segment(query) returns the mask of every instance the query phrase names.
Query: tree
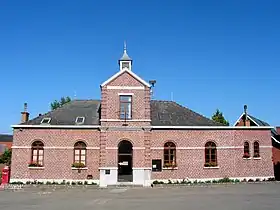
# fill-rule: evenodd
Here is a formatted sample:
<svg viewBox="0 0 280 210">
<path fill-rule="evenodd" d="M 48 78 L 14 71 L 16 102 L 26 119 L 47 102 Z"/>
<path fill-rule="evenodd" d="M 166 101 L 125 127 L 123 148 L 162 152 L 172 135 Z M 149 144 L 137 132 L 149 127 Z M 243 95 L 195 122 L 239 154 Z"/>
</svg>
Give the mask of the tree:
<svg viewBox="0 0 280 210">
<path fill-rule="evenodd" d="M 0 155 L 0 164 L 5 164 L 9 166 L 10 166 L 11 162 L 12 150 L 10 149 L 6 149 L 2 155 Z"/>
<path fill-rule="evenodd" d="M 55 101 L 51 103 L 51 110 L 54 110 L 61 107 L 65 104 L 71 101 L 71 99 L 68 95 L 67 97 L 61 97 L 60 101 L 55 100 Z"/>
<path fill-rule="evenodd" d="M 226 126 L 230 125 L 229 124 L 229 123 L 224 117 L 222 112 L 221 112 L 218 108 L 214 114 L 213 113 L 212 120 L 213 120 L 222 124 Z"/>
</svg>

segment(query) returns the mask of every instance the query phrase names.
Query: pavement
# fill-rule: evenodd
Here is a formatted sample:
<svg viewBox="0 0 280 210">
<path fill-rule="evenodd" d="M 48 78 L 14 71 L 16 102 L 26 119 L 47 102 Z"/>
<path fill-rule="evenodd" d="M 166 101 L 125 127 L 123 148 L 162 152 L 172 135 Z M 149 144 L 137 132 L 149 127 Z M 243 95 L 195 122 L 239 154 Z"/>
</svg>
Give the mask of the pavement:
<svg viewBox="0 0 280 210">
<path fill-rule="evenodd" d="M 55 188 L 51 187 L 45 188 L 38 188 L 32 187 L 15 190 L 0 190 L 0 210 L 34 210 L 32 209 L 49 210 L 63 209 L 72 210 L 86 210 L 90 209 L 99 210 L 124 210 L 129 209 L 138 210 L 142 209 L 153 210 L 201 210 L 205 209 L 210 210 L 267 210 L 271 209 L 276 210 L 280 209 L 280 183 L 272 182 L 274 183 L 255 183 L 219 185 L 197 186 L 177 186 L 149 188 L 112 188 L 108 189 L 92 188 Z"/>
</svg>

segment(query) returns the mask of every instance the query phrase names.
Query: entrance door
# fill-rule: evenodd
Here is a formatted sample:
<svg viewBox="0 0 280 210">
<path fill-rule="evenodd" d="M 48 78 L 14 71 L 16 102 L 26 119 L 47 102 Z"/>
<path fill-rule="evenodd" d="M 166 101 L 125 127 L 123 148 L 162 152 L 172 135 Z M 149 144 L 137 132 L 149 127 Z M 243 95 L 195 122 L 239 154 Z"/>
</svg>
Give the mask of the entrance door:
<svg viewBox="0 0 280 210">
<path fill-rule="evenodd" d="M 132 146 L 131 142 L 127 141 L 128 140 L 124 140 L 120 142 L 118 146 L 118 181 L 121 182 L 131 182 L 133 181 L 132 168 L 132 160 L 133 156 L 132 155 L 133 153 Z"/>
</svg>

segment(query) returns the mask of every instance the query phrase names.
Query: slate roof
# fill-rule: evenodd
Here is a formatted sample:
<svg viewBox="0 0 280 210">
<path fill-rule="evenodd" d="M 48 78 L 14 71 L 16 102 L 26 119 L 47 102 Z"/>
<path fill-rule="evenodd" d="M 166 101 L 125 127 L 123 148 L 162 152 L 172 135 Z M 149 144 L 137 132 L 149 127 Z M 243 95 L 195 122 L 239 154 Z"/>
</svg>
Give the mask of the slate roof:
<svg viewBox="0 0 280 210">
<path fill-rule="evenodd" d="M 270 124 L 268 124 L 268 123 L 257 118 L 251 115 L 248 115 L 251 119 L 255 121 L 259 126 L 270 126 Z M 271 130 L 271 131 L 273 135 L 274 136 L 278 135 L 277 131 L 274 129 Z"/>
<path fill-rule="evenodd" d="M 165 101 L 151 100 L 151 115 L 152 125 L 157 126 L 222 126 L 221 124 L 213 121 L 193 111 L 174 102 L 170 101 Z M 84 125 L 100 125 L 100 100 L 74 100 L 70 102 L 55 110 L 42 115 L 21 124 L 28 125 L 40 125 L 43 118 L 51 117 L 50 125 L 75 125 L 75 121 L 77 116 L 85 117 Z"/>
<path fill-rule="evenodd" d="M 4 134 L 0 134 L 0 142 L 13 142 L 13 135 Z"/>
</svg>

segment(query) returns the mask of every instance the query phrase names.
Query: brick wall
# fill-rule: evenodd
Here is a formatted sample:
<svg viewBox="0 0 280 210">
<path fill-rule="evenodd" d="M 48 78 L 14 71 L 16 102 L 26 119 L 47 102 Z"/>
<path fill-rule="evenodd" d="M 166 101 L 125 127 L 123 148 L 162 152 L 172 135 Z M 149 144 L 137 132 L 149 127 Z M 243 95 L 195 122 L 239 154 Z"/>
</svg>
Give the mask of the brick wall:
<svg viewBox="0 0 280 210">
<path fill-rule="evenodd" d="M 77 129 L 73 130 L 69 129 L 24 129 L 21 131 L 18 129 L 14 129 L 14 146 L 12 155 L 11 178 L 14 179 L 77 179 L 86 179 L 87 175 L 92 175 L 94 179 L 99 179 L 99 173 L 98 168 L 99 166 L 99 150 L 95 147 L 99 148 L 100 136 L 100 132 L 96 130 L 81 130 Z M 88 170 L 83 170 L 79 174 L 77 170 L 71 170 L 71 165 L 73 162 L 73 150 L 74 144 L 78 141 L 82 141 L 86 143 L 87 147 L 87 164 Z M 44 143 L 44 169 L 31 169 L 27 167 L 31 159 L 31 143 L 38 139 Z"/>
</svg>

